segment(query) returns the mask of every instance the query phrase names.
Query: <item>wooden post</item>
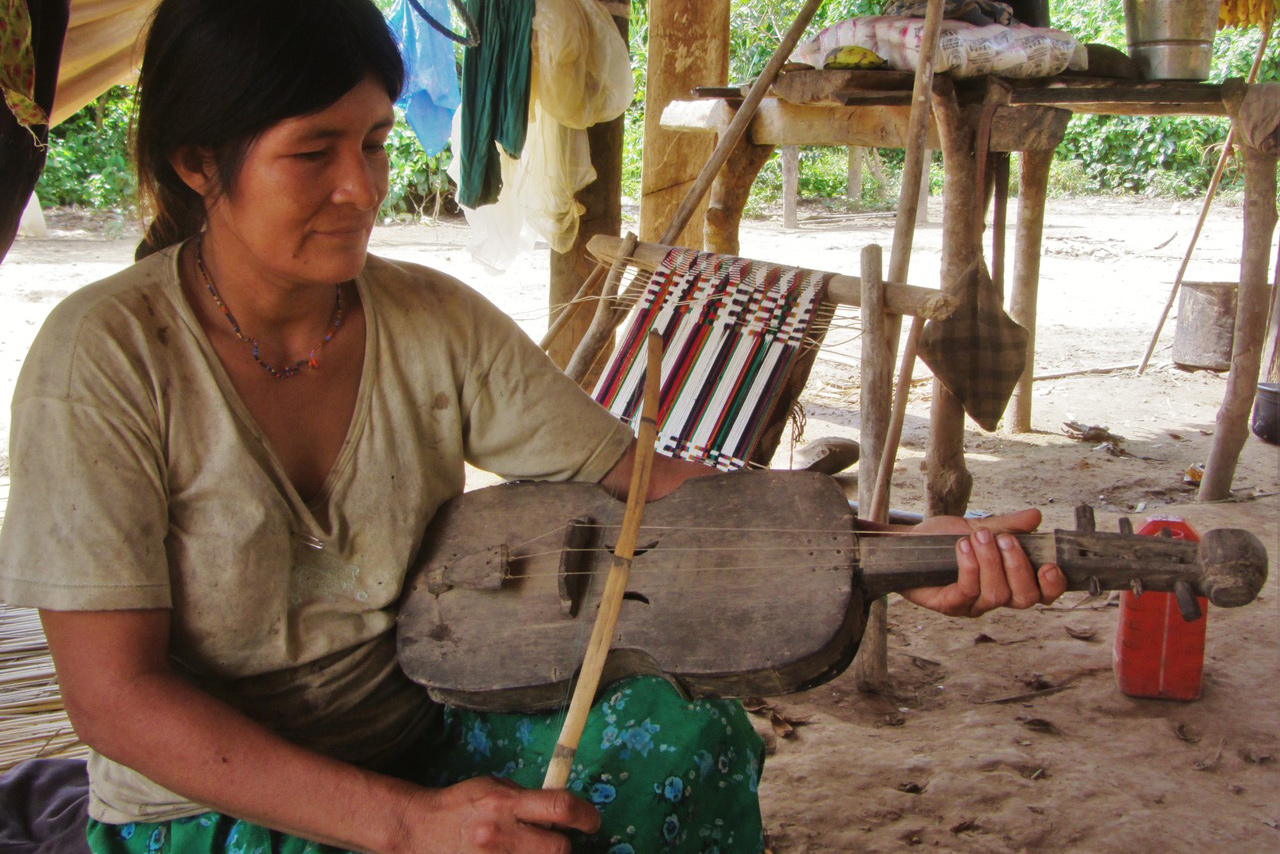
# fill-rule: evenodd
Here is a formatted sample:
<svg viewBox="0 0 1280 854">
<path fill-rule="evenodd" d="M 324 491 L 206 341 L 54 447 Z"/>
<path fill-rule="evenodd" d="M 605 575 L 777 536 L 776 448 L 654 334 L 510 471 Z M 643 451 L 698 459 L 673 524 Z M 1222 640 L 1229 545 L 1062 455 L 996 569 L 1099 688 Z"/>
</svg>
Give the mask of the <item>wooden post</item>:
<svg viewBox="0 0 1280 854">
<path fill-rule="evenodd" d="M 743 209 L 756 177 L 775 149 L 773 145 L 757 145 L 744 136 L 732 152 L 711 187 L 709 204 L 706 211 L 703 244 L 705 251 L 736 256 L 740 252 L 739 229 Z"/>
<path fill-rule="evenodd" d="M 872 506 L 878 463 L 882 459 L 892 411 L 892 381 L 895 347 L 888 337 L 889 327 L 882 276 L 882 250 L 875 244 L 863 248 L 861 255 L 861 313 L 862 327 L 858 497 L 860 514 L 866 516 Z M 881 690 L 887 682 L 887 601 L 881 596 L 872 604 L 863 633 L 863 639 L 854 662 L 854 679 L 858 690 L 869 693 Z"/>
<path fill-rule="evenodd" d="M 963 292 L 965 281 L 964 274 L 980 256 L 982 223 L 975 214 L 977 193 L 977 165 L 974 155 L 976 132 L 957 102 L 954 86 L 945 80 L 937 88 L 934 104 L 944 161 L 945 173 L 941 285 L 942 291 L 968 300 L 974 297 Z M 926 515 L 962 515 L 967 505 L 973 481 L 964 460 L 964 411 L 960 403 L 939 380 L 933 382 L 929 447 L 927 451 Z"/>
<path fill-rule="evenodd" d="M 928 200 L 930 193 L 931 161 L 931 152 L 927 148 L 922 152 L 921 175 L 916 204 L 917 205 L 916 224 L 929 223 L 928 208 Z"/>
<path fill-rule="evenodd" d="M 572 248 L 566 253 L 551 252 L 549 292 L 550 323 L 554 324 L 562 312 L 576 310 L 574 300 L 583 284 L 589 279 L 597 265 L 586 250 L 587 241 L 596 234 L 619 235 L 622 223 L 621 199 L 622 154 L 625 119 L 620 115 L 616 120 L 590 127 L 587 132 L 592 165 L 597 174 L 596 180 L 578 193 L 577 199 L 585 209 L 579 220 L 578 234 Z M 592 312 L 578 312 L 566 322 L 562 332 L 546 342 L 547 353 L 558 366 L 565 368 L 592 321 Z M 614 20 L 624 40 L 628 37 L 629 24 L 626 18 L 614 16 Z M 596 285 L 580 296 L 589 298 L 600 294 L 601 277 Z M 614 5 L 606 6 L 613 12 Z"/>
<path fill-rule="evenodd" d="M 846 192 L 847 200 L 856 206 L 860 207 L 862 198 L 862 172 L 863 148 L 859 146 L 848 146 L 847 151 L 847 177 Z"/>
<path fill-rule="evenodd" d="M 1024 371 L 1015 390 L 1006 419 L 1007 426 L 1014 434 L 1031 432 L 1036 320 L 1036 309 L 1048 180 L 1053 156 L 1053 150 L 1024 151 L 1021 157 L 1020 188 L 1015 240 L 1015 262 L 1009 311 L 1010 317 L 1030 332 Z"/>
<path fill-rule="evenodd" d="M 1223 402 L 1217 414 L 1215 435 L 1198 493 L 1198 501 L 1213 501 L 1228 498 L 1238 458 L 1249 433 L 1249 419 L 1258 381 L 1267 316 L 1270 303 L 1268 288 L 1271 237 L 1277 222 L 1276 147 L 1267 154 L 1246 143 L 1241 145 L 1245 170 L 1244 250 L 1242 255 L 1231 365 Z"/>
<path fill-rule="evenodd" d="M 673 100 L 687 98 L 694 87 L 725 85 L 728 73 L 729 0 L 653 0 L 649 5 L 649 35 L 639 232 L 641 239 L 696 247 L 701 230 L 700 215 L 695 215 L 674 241 L 660 240 L 700 169 L 714 150 L 715 139 L 694 134 L 684 134 L 663 129 L 660 122 L 663 109 Z"/>
<path fill-rule="evenodd" d="M 943 0 L 928 0 L 917 69 L 914 77 L 899 202 L 889 268 L 889 279 L 896 281 L 906 281 L 920 201 L 919 187 L 912 183 L 920 180 L 925 163 L 936 55 L 943 14 Z M 865 470 L 876 472 L 867 503 L 861 506 L 873 522 L 887 522 L 889 513 L 889 485 L 905 416 L 906 396 L 915 357 L 914 342 L 923 324 L 917 317 L 913 322 L 898 388 L 898 397 L 890 400 L 889 417 L 878 450 Z M 863 645 L 854 659 L 855 683 L 860 690 L 872 692 L 888 682 L 887 647 L 887 602 L 882 598 L 872 605 L 864 632 Z M 889 348 L 889 362 L 893 361 L 901 328 L 901 315 L 885 316 L 884 337 Z"/>
<path fill-rule="evenodd" d="M 781 147 L 783 182 L 783 224 L 786 229 L 796 229 L 798 225 L 797 209 L 798 199 L 799 167 L 799 148 L 795 145 L 785 145 Z"/>
</svg>

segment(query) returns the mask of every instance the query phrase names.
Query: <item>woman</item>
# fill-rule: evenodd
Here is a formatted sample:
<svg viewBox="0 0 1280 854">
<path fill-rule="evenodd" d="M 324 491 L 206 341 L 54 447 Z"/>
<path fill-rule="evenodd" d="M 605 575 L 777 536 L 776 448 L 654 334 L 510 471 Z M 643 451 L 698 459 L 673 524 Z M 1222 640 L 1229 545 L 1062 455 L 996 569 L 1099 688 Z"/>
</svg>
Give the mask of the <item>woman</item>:
<svg viewBox="0 0 1280 854">
<path fill-rule="evenodd" d="M 528 781 L 523 759 L 476 747 L 477 716 L 443 715 L 395 666 L 393 629 L 399 589 L 433 512 L 463 488 L 464 459 L 509 477 L 599 481 L 623 496 L 630 475 L 631 435 L 559 373 L 499 311 L 441 273 L 367 256 L 367 241 L 389 178 L 384 144 L 404 72 L 379 12 L 366 0 L 162 0 L 148 36 L 140 84 L 137 149 L 141 185 L 155 213 L 136 266 L 74 294 L 52 314 L 27 359 L 14 401 L 11 498 L 0 544 L 0 594 L 11 603 L 39 607 L 71 720 L 91 750 L 90 844 L 95 852 L 352 850 L 373 852 L 568 851 L 569 834 L 590 834 L 589 850 L 662 850 L 658 837 L 639 839 L 623 816 L 658 817 L 657 835 L 673 830 L 655 804 L 674 798 L 732 838 L 712 839 L 676 825 L 671 850 L 759 851 L 758 745 L 733 704 L 688 704 L 627 682 L 610 690 L 604 713 L 618 715 L 625 702 L 717 720 L 716 761 L 739 785 L 735 792 L 650 790 L 648 801 L 585 776 L 574 787 L 592 799 L 519 787 L 490 773 Z M 1053 566 L 1034 572 L 1022 554 L 982 531 L 961 542 L 961 583 L 913 597 L 954 614 L 1053 600 L 1064 584 Z M 707 470 L 660 457 L 649 499 Z"/>
</svg>

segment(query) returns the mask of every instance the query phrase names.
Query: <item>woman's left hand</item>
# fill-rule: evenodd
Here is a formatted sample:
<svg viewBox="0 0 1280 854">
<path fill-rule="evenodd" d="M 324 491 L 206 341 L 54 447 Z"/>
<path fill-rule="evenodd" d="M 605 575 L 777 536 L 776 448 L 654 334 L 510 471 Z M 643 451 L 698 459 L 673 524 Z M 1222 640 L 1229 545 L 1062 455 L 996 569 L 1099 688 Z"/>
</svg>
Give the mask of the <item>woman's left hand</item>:
<svg viewBox="0 0 1280 854">
<path fill-rule="evenodd" d="M 1039 524 L 1042 516 L 1038 510 L 1029 509 L 1014 513 L 978 520 L 972 520 L 955 517 L 933 517 L 917 525 L 911 532 L 919 534 L 956 534 L 967 535 L 957 541 L 956 554 L 959 576 L 955 583 L 941 587 L 917 588 L 902 592 L 903 597 L 916 604 L 947 615 L 975 617 L 999 607 L 1025 609 L 1037 604 L 1049 604 L 1066 591 L 1066 578 L 1056 564 L 1047 564 L 1035 569 L 1012 533 L 1031 533 Z"/>
</svg>

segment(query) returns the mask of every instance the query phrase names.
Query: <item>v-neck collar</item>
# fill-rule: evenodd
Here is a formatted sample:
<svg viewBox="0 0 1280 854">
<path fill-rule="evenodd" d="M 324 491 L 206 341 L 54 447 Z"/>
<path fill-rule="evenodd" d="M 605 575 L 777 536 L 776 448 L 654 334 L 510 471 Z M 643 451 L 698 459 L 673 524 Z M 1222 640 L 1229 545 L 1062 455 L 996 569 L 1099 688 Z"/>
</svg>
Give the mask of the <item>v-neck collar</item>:
<svg viewBox="0 0 1280 854">
<path fill-rule="evenodd" d="M 285 492 L 281 497 L 298 509 L 299 514 L 307 516 L 322 539 L 334 519 L 327 507 L 337 484 L 353 463 L 355 451 L 368 419 L 376 370 L 377 342 L 379 328 L 376 308 L 370 298 L 365 272 L 361 271 L 354 280 L 361 301 L 365 328 L 364 358 L 354 411 L 341 447 L 320 488 L 311 499 L 305 499 L 291 480 L 274 447 L 251 413 L 233 384 L 188 299 L 181 280 L 180 262 L 181 250 L 189 240 L 169 250 L 167 283 L 180 316 L 195 338 L 213 377 L 233 413 L 256 439 L 262 454 L 248 452 L 264 466 L 269 468 L 274 480 L 282 484 Z"/>
</svg>

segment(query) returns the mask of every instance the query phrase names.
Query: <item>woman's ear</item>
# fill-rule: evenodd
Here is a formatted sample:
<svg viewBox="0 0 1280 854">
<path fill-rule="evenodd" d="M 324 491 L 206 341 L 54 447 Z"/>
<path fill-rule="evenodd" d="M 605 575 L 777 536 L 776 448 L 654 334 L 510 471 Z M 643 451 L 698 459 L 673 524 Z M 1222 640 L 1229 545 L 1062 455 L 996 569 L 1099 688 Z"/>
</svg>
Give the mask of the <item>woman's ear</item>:
<svg viewBox="0 0 1280 854">
<path fill-rule="evenodd" d="M 168 159 L 179 178 L 201 197 L 205 197 L 216 187 L 216 170 L 213 157 L 207 148 L 193 146 L 182 146 L 171 153 Z"/>
</svg>

